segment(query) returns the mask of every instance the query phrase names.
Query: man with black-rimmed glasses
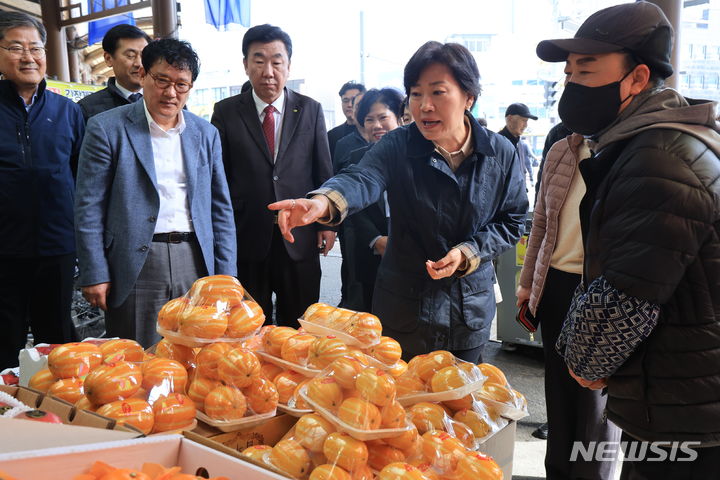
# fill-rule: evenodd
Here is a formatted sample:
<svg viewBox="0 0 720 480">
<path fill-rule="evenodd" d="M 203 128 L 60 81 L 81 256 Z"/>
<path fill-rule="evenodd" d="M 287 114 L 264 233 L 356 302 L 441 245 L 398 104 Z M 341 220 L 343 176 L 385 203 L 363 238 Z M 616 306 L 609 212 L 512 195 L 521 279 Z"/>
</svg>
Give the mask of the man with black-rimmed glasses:
<svg viewBox="0 0 720 480">
<path fill-rule="evenodd" d="M 74 174 L 85 125 L 79 108 L 71 100 L 46 90 L 46 30 L 39 21 L 23 13 L 2 11 L 0 15 L 0 70 L 4 78 L 0 81 L 0 324 L 4 328 L 0 340 L 0 369 L 18 365 L 18 353 L 25 345 L 30 325 L 35 342 L 60 343 L 72 341 L 76 335 L 70 315 L 75 258 L 75 242 L 73 228 Z"/>
<path fill-rule="evenodd" d="M 234 220 L 222 160 L 220 138 L 216 129 L 208 122 L 183 109 L 199 71 L 199 59 L 189 43 L 173 39 L 162 39 L 151 42 L 142 52 L 143 65 L 140 74 L 144 94 L 141 101 L 104 112 L 90 119 L 80 155 L 75 213 L 80 273 L 79 283 L 88 302 L 105 310 L 107 335 L 135 339 L 146 348 L 159 340 L 156 325 L 158 311 L 169 300 L 183 295 L 198 277 L 215 274 L 236 275 L 236 241 Z"/>
</svg>

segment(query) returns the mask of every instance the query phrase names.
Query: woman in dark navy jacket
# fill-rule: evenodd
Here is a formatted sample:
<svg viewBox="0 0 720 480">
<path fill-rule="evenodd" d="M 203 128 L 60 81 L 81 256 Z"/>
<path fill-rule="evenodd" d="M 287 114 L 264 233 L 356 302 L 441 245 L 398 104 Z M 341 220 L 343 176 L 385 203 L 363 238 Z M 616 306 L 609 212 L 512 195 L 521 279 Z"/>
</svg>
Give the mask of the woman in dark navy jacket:
<svg viewBox="0 0 720 480">
<path fill-rule="evenodd" d="M 389 238 L 378 274 L 373 299 L 373 312 L 383 321 L 383 333 L 401 342 L 405 359 L 437 349 L 451 350 L 458 357 L 474 362 L 482 361 L 482 348 L 489 338 L 491 324 L 495 311 L 493 259 L 514 245 L 522 235 L 528 204 L 524 182 L 514 148 L 506 139 L 481 127 L 469 113 L 480 92 L 478 68 L 470 52 L 459 44 L 428 42 L 416 52 L 405 67 L 404 81 L 415 123 L 389 132 L 355 165 L 329 180 L 318 190 L 311 192 L 308 199 L 283 200 L 268 207 L 279 211 L 279 224 L 285 238 L 292 242 L 291 228 L 316 221 L 333 224 L 377 201 L 386 189 L 391 214 Z"/>
</svg>

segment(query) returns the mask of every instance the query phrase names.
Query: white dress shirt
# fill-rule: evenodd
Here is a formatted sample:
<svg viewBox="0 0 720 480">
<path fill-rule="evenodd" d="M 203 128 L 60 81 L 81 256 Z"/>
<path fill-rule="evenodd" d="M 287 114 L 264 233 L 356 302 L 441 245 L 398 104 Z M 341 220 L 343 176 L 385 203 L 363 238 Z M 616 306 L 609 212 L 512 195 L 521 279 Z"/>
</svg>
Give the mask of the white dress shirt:
<svg viewBox="0 0 720 480">
<path fill-rule="evenodd" d="M 118 89 L 125 99 L 129 99 L 129 96 L 134 93 L 138 93 L 142 94 L 142 89 L 138 90 L 137 92 L 133 92 L 127 89 L 120 85 L 120 84 L 116 79 L 115 83 L 115 87 Z"/>
<path fill-rule="evenodd" d="M 177 125 L 165 132 L 152 118 L 143 100 L 143 105 L 148 123 L 151 139 L 160 206 L 154 233 L 183 232 L 189 232 L 194 231 L 191 220 L 187 195 L 187 177 L 185 169 L 180 136 L 186 127 L 182 110 L 179 112 Z"/>
<path fill-rule="evenodd" d="M 285 100 L 284 89 L 280 95 L 272 104 L 276 111 L 274 112 L 275 122 L 275 145 L 273 161 L 275 161 L 279 150 L 280 142 L 282 121 L 284 112 L 284 104 Z M 260 99 L 253 89 L 252 94 L 261 125 L 263 123 L 265 116 L 264 110 L 269 104 Z"/>
</svg>

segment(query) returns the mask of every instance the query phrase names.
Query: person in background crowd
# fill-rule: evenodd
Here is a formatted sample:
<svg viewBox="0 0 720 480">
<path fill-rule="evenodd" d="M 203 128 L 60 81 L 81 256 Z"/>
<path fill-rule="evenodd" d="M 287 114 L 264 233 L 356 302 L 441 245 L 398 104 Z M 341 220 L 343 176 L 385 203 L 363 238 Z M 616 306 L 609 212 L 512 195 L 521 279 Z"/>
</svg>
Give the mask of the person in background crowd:
<svg viewBox="0 0 720 480">
<path fill-rule="evenodd" d="M 140 72 L 142 65 L 141 52 L 151 40 L 147 34 L 135 26 L 124 24 L 113 27 L 105 34 L 102 44 L 106 64 L 113 69 L 114 77 L 109 78 L 106 88 L 85 97 L 78 102 L 82 110 L 85 121 L 97 114 L 116 107 L 132 103 L 142 98 Z"/>
<path fill-rule="evenodd" d="M 347 308 L 368 312 L 372 312 L 372 296 L 379 265 L 387 244 L 389 210 L 387 204 L 387 196 L 384 192 L 382 197 L 374 204 L 346 218 L 342 225 L 352 230 L 355 241 L 355 247 L 353 251 L 356 277 L 362 288 L 362 299 L 358 305 L 349 304 Z M 369 149 L 379 141 L 382 137 L 402 124 L 402 112 L 403 96 L 399 91 L 392 88 L 384 88 L 379 90 L 373 89 L 367 91 L 358 105 L 356 119 L 358 125 L 362 125 L 371 141 L 369 145 L 351 152 L 348 164 L 357 164 Z"/>
<path fill-rule="evenodd" d="M 519 103 L 513 103 L 507 107 L 505 114 L 505 119 L 506 125 L 499 133 L 509 140 L 515 146 L 519 156 L 523 175 L 527 175 L 531 186 L 534 185 L 534 179 L 532 163 L 533 157 L 527 144 L 521 140 L 521 138 L 528 125 L 528 119 L 538 120 L 537 116 L 532 115 L 529 109 L 525 104 Z"/>
<path fill-rule="evenodd" d="M 402 109 L 402 119 L 401 125 L 408 125 L 413 122 L 412 112 L 411 112 L 409 104 L 409 99 L 406 95 L 403 100 Z M 482 126 L 487 126 L 486 124 Z"/>
<path fill-rule="evenodd" d="M 232 209 L 223 167 L 220 138 L 215 128 L 206 121 L 183 109 L 199 71 L 198 56 L 188 43 L 168 38 L 151 42 L 143 49 L 140 76 L 144 95 L 141 101 L 96 115 L 89 120 L 80 156 L 75 213 L 81 286 L 88 302 L 105 310 L 107 336 L 135 339 L 146 348 L 157 342 L 156 321 L 158 312 L 165 303 L 186 293 L 197 278 L 215 274 L 236 275 L 236 243 Z"/>
<path fill-rule="evenodd" d="M 621 432 L 615 425 L 602 417 L 607 398 L 601 391 L 582 388 L 569 374 L 564 360 L 554 348 L 576 287 L 581 281 L 583 258 L 583 248 L 579 212 L 580 202 L 585 192 L 585 185 L 580 172 L 580 160 L 589 157 L 589 149 L 581 135 L 574 135 L 555 143 L 547 155 L 544 180 L 534 209 L 532 227 L 516 294 L 518 306 L 528 301 L 530 311 L 540 323 L 545 361 L 545 397 L 548 423 L 546 432 L 547 444 L 545 459 L 546 477 L 550 479 L 575 479 L 600 480 L 613 478 L 615 461 L 582 460 L 570 461 L 574 442 L 619 442 Z"/>
<path fill-rule="evenodd" d="M 84 131 L 84 124 L 80 108 L 70 100 L 48 90 L 45 79 L 46 65 L 46 30 L 39 21 L 23 13 L 0 11 L 0 71 L 3 75 L 0 85 L 0 320 L 4 330 L 0 344 L 0 368 L 18 366 L 18 353 L 26 344 L 29 325 L 36 343 L 63 343 L 77 340 L 71 316 L 71 306 L 75 267 L 75 242 L 73 230 L 73 215 L 74 175 Z"/>
<path fill-rule="evenodd" d="M 321 275 L 319 253 L 325 255 L 332 249 L 336 234 L 332 227 L 312 224 L 298 231 L 296 243 L 284 242 L 277 225 L 277 216 L 267 210 L 266 205 L 276 200 L 293 197 L 319 186 L 333 174 L 322 107 L 317 101 L 286 88 L 292 58 L 292 43 L 290 37 L 278 27 L 265 24 L 250 28 L 245 34 L 242 45 L 244 67 L 252 85 L 252 90 L 215 103 L 212 121 L 219 131 L 238 235 L 238 279 L 263 309 L 268 320 L 273 318 L 273 292 L 276 296 L 275 319 L 278 325 L 299 326 L 297 320 L 309 305 L 318 301 Z"/>
<path fill-rule="evenodd" d="M 334 154 L 335 146 L 340 139 L 356 131 L 356 125 L 353 113 L 354 98 L 366 91 L 365 85 L 352 81 L 347 81 L 341 88 L 339 92 L 342 105 L 342 111 L 346 120 L 341 124 L 328 131 L 328 135 L 329 149 L 332 155 Z"/>
<path fill-rule="evenodd" d="M 333 156 L 333 172 L 337 173 L 345 167 L 348 163 L 350 153 L 353 151 L 368 145 L 369 141 L 363 125 L 359 125 L 355 122 L 355 129 L 350 133 L 338 141 L 334 149 Z M 354 97 L 352 106 L 353 110 L 354 117 L 357 112 L 357 108 L 365 93 L 361 93 Z"/>
<path fill-rule="evenodd" d="M 720 396 L 720 181 L 720 125 L 715 102 L 687 99 L 662 83 L 674 72 L 670 61 L 674 31 L 659 6 L 644 1 L 613 6 L 594 13 L 581 25 L 573 39 L 544 40 L 537 45 L 537 55 L 545 61 L 564 62 L 567 82 L 559 103 L 559 115 L 567 129 L 590 138 L 590 156 L 579 165 L 587 189 L 579 210 L 584 250 L 582 281 L 576 290 L 556 346 L 579 385 L 595 390 L 607 389 L 606 417 L 621 428 L 627 451 L 648 451 L 640 442 L 667 442 L 650 444 L 649 453 L 625 456 L 621 479 L 715 478 L 720 470 Z"/>
<path fill-rule="evenodd" d="M 383 333 L 400 341 L 405 359 L 438 349 L 450 350 L 459 358 L 475 363 L 482 360 L 482 350 L 490 335 L 490 327 L 495 311 L 493 288 L 494 271 L 491 260 L 516 244 L 523 232 L 528 202 L 516 154 L 511 144 L 480 126 L 469 112 L 480 93 L 479 72 L 472 54 L 460 44 L 428 42 L 416 51 L 405 67 L 404 84 L 415 122 L 387 133 L 361 160 L 310 193 L 308 198 L 280 201 L 268 206 L 272 210 L 279 210 L 279 226 L 288 241 L 293 241 L 293 228 L 316 221 L 336 225 L 352 214 L 379 201 L 387 189 L 391 223 L 387 246 L 378 272 L 373 299 L 373 311 L 383 321 Z"/>
</svg>

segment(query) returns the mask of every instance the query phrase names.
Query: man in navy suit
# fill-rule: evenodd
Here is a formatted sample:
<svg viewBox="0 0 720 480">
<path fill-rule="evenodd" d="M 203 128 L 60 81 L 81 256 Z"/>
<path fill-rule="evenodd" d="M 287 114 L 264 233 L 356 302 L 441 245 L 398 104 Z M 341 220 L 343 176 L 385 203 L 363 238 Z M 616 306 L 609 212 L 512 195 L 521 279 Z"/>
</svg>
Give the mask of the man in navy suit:
<svg viewBox="0 0 720 480">
<path fill-rule="evenodd" d="M 143 50 L 141 75 L 144 94 L 143 100 L 96 115 L 90 119 L 80 155 L 75 213 L 81 286 L 86 300 L 106 311 L 107 335 L 137 339 L 145 348 L 158 340 L 155 325 L 158 311 L 168 300 L 183 295 L 198 277 L 215 274 L 236 275 L 236 239 L 231 205 L 222 160 L 220 140 L 217 130 L 206 121 L 183 109 L 199 70 L 198 57 L 188 43 L 172 39 L 162 39 L 151 43 Z"/>
<path fill-rule="evenodd" d="M 251 90 L 216 103 L 212 121 L 221 134 L 223 155 L 238 233 L 238 278 L 263 309 L 268 319 L 273 317 L 272 293 L 276 295 L 276 322 L 282 325 L 297 326 L 297 319 L 310 304 L 318 301 L 321 275 L 318 252 L 325 254 L 333 247 L 335 233 L 331 227 L 314 224 L 300 228 L 292 245 L 283 239 L 277 225 L 277 215 L 267 209 L 267 205 L 281 199 L 294 198 L 318 187 L 333 174 L 322 108 L 319 102 L 284 87 L 289 76 L 292 44 L 289 36 L 279 28 L 267 24 L 253 27 L 246 32 L 242 46 L 245 69 L 252 85 Z"/>
</svg>

